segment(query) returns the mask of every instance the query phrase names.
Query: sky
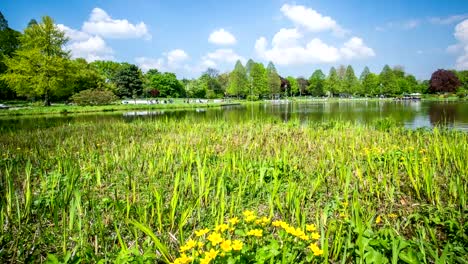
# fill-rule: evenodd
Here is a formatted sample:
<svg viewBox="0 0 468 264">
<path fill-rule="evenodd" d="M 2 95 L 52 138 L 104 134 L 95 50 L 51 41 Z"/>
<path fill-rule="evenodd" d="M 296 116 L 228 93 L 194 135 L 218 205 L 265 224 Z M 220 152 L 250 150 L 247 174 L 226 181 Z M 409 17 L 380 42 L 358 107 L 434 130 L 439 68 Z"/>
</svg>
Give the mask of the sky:
<svg viewBox="0 0 468 264">
<path fill-rule="evenodd" d="M 378 0 L 306 0 L 296 1 L 274 0 L 201 1 L 179 0 L 93 0 L 40 0 L 0 0 L 0 10 L 8 21 L 10 27 L 21 32 L 32 18 L 39 20 L 46 15 L 52 17 L 59 28 L 65 32 L 69 39 L 66 49 L 70 50 L 72 57 L 82 57 L 89 61 L 100 60 L 111 60 L 136 64 L 144 71 L 154 68 L 176 73 L 179 78 L 196 78 L 209 67 L 225 72 L 232 70 L 237 59 L 244 63 L 249 59 L 267 64 L 271 60 L 281 76 L 309 77 L 313 71 L 320 69 L 327 75 L 331 66 L 352 65 L 358 77 L 364 67 L 368 66 L 372 72 L 379 73 L 385 65 L 404 67 L 405 71 L 414 75 L 420 80 L 429 79 L 432 72 L 440 68 L 447 69 L 468 70 L 468 1 L 464 0 Z"/>
</svg>

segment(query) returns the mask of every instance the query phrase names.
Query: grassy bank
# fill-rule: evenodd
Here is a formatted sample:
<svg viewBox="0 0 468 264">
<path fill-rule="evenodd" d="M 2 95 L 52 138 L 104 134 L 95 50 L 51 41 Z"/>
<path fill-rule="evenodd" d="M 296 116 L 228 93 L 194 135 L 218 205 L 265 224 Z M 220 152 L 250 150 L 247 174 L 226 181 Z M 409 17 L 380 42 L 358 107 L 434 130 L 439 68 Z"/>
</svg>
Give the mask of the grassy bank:
<svg viewBox="0 0 468 264">
<path fill-rule="evenodd" d="M 281 219 L 300 229 L 306 229 L 306 224 L 316 223 L 321 254 L 309 261 L 340 263 L 466 263 L 467 236 L 468 134 L 459 132 L 439 130 L 406 130 L 380 122 L 374 127 L 337 122 L 300 126 L 298 122 L 252 121 L 234 124 L 221 121 L 194 122 L 190 119 L 144 122 L 86 123 L 25 131 L 6 132 L 1 134 L 0 180 L 0 262 L 42 262 L 49 258 L 87 263 L 101 261 L 120 263 L 131 261 L 166 262 L 174 260 L 185 241 L 195 237 L 194 231 L 213 227 L 250 210 L 271 220 Z M 254 259 L 258 254 L 247 255 L 257 245 L 278 258 L 287 253 L 279 247 L 268 251 L 272 242 L 259 238 L 244 245 L 242 254 Z M 304 255 L 294 255 L 294 263 L 305 262 Z"/>
</svg>

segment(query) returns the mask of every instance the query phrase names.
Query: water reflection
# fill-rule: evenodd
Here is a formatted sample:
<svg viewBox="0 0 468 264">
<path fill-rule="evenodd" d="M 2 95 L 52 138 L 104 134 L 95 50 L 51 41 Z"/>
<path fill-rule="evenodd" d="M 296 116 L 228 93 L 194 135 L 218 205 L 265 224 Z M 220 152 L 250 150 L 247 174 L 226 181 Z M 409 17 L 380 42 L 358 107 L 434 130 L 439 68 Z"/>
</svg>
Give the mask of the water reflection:
<svg viewBox="0 0 468 264">
<path fill-rule="evenodd" d="M 384 101 L 349 101 L 327 102 L 320 101 L 316 102 L 279 104 L 259 104 L 232 106 L 217 108 L 201 108 L 189 110 L 171 110 L 137 111 L 90 114 L 43 116 L 8 117 L 0 117 L 0 131 L 23 129 L 48 128 L 75 123 L 93 122 L 113 122 L 120 120 L 131 122 L 138 120 L 182 119 L 189 118 L 195 122 L 205 120 L 225 120 L 231 122 L 243 122 L 247 120 L 253 120 L 276 119 L 280 121 L 298 120 L 302 123 L 315 122 L 324 122 L 334 120 L 339 120 L 363 123 L 369 123 L 381 118 L 391 118 L 409 128 L 430 127 L 442 125 L 468 131 L 468 102 L 446 102 L 404 101 L 400 102 Z"/>
</svg>

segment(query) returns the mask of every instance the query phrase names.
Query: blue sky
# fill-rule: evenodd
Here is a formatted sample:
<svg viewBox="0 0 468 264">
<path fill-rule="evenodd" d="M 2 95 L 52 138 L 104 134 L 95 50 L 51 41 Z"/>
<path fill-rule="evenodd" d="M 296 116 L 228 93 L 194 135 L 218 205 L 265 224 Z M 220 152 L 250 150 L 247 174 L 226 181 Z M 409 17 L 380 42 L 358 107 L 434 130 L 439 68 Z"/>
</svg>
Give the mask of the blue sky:
<svg viewBox="0 0 468 264">
<path fill-rule="evenodd" d="M 266 63 L 273 60 L 281 76 L 310 76 L 315 69 L 322 69 L 327 75 L 331 66 L 352 64 L 358 76 L 366 64 L 374 72 L 380 72 L 385 64 L 404 66 L 405 70 L 420 79 L 428 79 L 433 71 L 440 68 L 468 69 L 468 1 L 394 0 L 390 1 L 358 0 L 335 1 L 331 0 L 287 1 L 282 0 L 260 1 L 189 1 L 175 0 L 171 1 L 141 0 L 125 1 L 121 0 L 93 1 L 50 1 L 1 0 L 0 9 L 13 29 L 23 30 L 31 18 L 39 19 L 45 15 L 51 16 L 59 27 L 71 38 L 67 47 L 75 57 L 83 57 L 89 60 L 109 59 L 137 64 L 143 69 L 156 68 L 177 73 L 178 77 L 196 77 L 208 67 L 214 67 L 222 72 L 231 70 L 237 58 L 244 62 L 249 58 Z"/>
</svg>

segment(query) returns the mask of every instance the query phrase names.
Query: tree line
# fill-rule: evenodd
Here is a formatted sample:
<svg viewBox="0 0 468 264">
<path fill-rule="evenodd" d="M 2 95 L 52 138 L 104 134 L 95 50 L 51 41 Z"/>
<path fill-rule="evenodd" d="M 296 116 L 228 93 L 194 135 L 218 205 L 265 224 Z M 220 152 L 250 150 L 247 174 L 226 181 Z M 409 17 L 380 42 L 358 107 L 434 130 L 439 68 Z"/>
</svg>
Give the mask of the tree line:
<svg viewBox="0 0 468 264">
<path fill-rule="evenodd" d="M 217 69 L 208 68 L 199 78 L 179 80 L 174 73 L 159 71 L 153 68 L 145 73 L 137 66 L 126 62 L 102 61 L 88 62 L 83 58 L 72 59 L 70 52 L 64 49 L 68 40 L 64 33 L 55 24 L 52 18 L 46 16 L 39 22 L 32 19 L 22 33 L 9 28 L 7 21 L 0 11 L 0 100 L 17 99 L 42 100 L 45 105 L 50 105 L 51 101 L 66 101 L 82 91 L 87 91 L 80 96 L 93 96 L 93 90 L 99 91 L 96 96 L 128 98 L 150 97 L 197 98 L 217 98 L 232 97 L 253 100 L 264 98 L 276 98 L 286 96 L 338 96 L 342 97 L 359 96 L 397 96 L 408 93 L 453 92 L 468 89 L 468 71 L 446 71 L 430 80 L 419 81 L 412 75 L 405 72 L 402 66 L 391 67 L 386 64 L 380 73 L 372 73 L 367 66 L 357 78 L 352 65 L 334 67 L 326 74 L 316 69 L 309 78 L 302 77 L 280 76 L 273 63 L 269 62 L 267 66 L 251 59 L 244 65 L 238 60 L 231 72 L 221 73 Z M 448 83 L 454 87 L 446 89 Z M 440 81 L 449 78 L 450 82 Z"/>
</svg>

